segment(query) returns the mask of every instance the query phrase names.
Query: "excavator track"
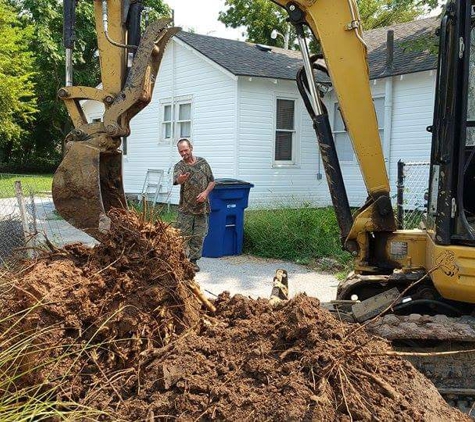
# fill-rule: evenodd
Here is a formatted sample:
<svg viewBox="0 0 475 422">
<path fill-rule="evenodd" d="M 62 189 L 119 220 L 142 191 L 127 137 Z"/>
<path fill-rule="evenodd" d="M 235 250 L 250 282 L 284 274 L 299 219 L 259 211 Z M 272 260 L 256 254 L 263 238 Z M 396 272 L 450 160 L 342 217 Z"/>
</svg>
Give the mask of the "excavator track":
<svg viewBox="0 0 475 422">
<path fill-rule="evenodd" d="M 347 322 L 362 322 L 369 333 L 386 339 L 392 343 L 393 349 L 410 362 L 422 373 L 431 380 L 448 403 L 475 418 L 475 319 L 472 308 L 467 307 L 458 307 L 456 303 L 447 301 L 440 297 L 429 280 L 424 283 L 415 283 L 418 287 L 408 288 L 417 276 L 408 279 L 398 276 L 392 281 L 390 276 L 380 281 L 352 274 L 345 282 L 341 283 L 337 300 L 323 305 L 337 318 Z M 453 309 L 464 310 L 466 314 L 458 316 L 451 315 Z M 437 311 L 445 311 L 450 315 L 438 314 Z M 406 292 L 402 298 L 401 292 Z"/>
<path fill-rule="evenodd" d="M 387 314 L 376 318 L 370 322 L 366 323 L 365 328 L 369 333 L 391 341 L 393 349 L 410 362 L 422 373 L 431 380 L 448 404 L 475 418 L 475 317 L 465 316 L 458 318 L 453 318 L 442 315 L 433 316 L 416 314 L 404 315 Z M 330 304 L 321 304 L 326 308 L 337 318 L 345 322 L 356 323 L 354 316 L 349 310 L 351 301 L 336 301 Z"/>
</svg>

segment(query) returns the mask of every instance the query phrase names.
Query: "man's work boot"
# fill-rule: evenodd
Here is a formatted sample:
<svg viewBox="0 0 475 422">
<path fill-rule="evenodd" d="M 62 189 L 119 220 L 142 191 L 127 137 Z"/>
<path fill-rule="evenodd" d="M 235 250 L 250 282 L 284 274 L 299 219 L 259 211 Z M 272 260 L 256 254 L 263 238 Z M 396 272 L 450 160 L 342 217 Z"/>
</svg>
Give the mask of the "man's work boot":
<svg viewBox="0 0 475 422">
<path fill-rule="evenodd" d="M 197 260 L 191 260 L 191 262 L 193 266 L 195 272 L 199 272 L 200 271 L 200 267 L 197 264 Z"/>
</svg>

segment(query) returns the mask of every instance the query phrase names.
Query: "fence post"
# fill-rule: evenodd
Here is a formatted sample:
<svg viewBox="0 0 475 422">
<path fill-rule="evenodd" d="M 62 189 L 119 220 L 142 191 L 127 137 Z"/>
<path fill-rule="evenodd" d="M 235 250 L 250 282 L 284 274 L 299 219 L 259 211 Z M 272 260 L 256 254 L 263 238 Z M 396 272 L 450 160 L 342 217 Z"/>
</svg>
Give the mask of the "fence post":
<svg viewBox="0 0 475 422">
<path fill-rule="evenodd" d="M 31 238 L 31 234 L 29 230 L 29 226 L 26 207 L 25 200 L 22 189 L 21 181 L 15 181 L 15 190 L 20 212 L 25 240 L 25 245 L 27 248 L 27 253 L 29 258 L 32 258 L 34 255 L 32 250 L 28 248 Z"/>
<path fill-rule="evenodd" d="M 404 169 L 405 163 L 401 160 L 398 161 L 397 182 L 397 211 L 398 229 L 404 229 L 404 203 L 403 205 L 404 199 Z"/>
</svg>

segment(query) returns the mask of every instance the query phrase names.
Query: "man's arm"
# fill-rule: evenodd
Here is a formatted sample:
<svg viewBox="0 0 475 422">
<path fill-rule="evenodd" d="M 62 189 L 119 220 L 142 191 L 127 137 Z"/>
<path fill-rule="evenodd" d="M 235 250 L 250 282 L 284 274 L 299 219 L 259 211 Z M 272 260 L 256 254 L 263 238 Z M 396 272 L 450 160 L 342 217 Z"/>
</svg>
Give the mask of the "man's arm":
<svg viewBox="0 0 475 422">
<path fill-rule="evenodd" d="M 209 182 L 207 188 L 197 196 L 197 202 L 205 202 L 209 194 L 214 188 L 216 183 L 214 181 L 210 181 L 212 182 Z"/>
<path fill-rule="evenodd" d="M 214 189 L 215 185 L 214 176 L 210 167 L 206 160 L 204 160 L 206 164 L 206 171 L 208 182 L 206 189 L 197 196 L 197 202 L 205 202 L 210 192 Z"/>
<path fill-rule="evenodd" d="M 190 175 L 190 173 L 182 173 L 183 170 L 181 165 L 179 164 L 181 163 L 177 163 L 174 168 L 173 180 L 173 184 L 175 185 L 180 184 L 180 185 L 187 181 Z"/>
</svg>

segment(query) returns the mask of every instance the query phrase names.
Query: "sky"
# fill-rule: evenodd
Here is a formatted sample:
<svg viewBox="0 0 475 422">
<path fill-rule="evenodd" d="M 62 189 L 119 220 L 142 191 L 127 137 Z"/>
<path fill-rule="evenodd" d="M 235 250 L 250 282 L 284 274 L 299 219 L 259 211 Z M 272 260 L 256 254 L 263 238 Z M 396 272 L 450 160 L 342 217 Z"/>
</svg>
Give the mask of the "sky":
<svg viewBox="0 0 475 422">
<path fill-rule="evenodd" d="M 226 28 L 224 24 L 218 21 L 218 16 L 219 12 L 225 10 L 225 0 L 164 0 L 175 12 L 175 25 L 180 26 L 185 30 L 193 29 L 196 33 L 224 38 L 244 40 L 246 38 L 242 36 L 243 29 L 238 29 Z"/>
</svg>

